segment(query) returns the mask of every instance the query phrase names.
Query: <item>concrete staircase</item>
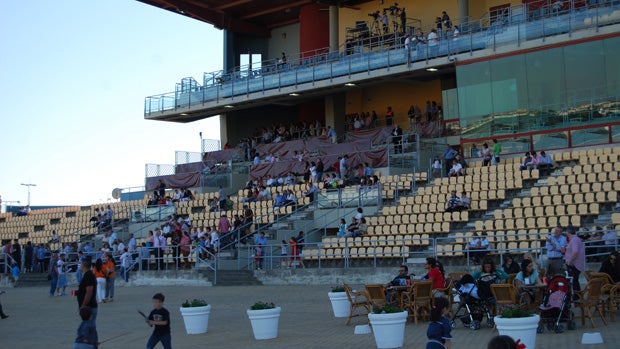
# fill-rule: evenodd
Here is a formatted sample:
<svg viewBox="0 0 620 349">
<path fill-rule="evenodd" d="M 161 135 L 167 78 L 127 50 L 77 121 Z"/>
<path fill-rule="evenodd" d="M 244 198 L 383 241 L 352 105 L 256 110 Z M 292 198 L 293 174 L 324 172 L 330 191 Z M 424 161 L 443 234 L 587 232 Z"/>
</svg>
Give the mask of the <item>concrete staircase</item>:
<svg viewBox="0 0 620 349">
<path fill-rule="evenodd" d="M 298 235 L 299 231 L 303 230 L 307 236 L 309 235 L 307 229 L 304 229 L 314 222 L 314 211 L 311 206 L 297 211 L 284 218 L 277 222 L 272 224 L 269 228 L 264 231 L 269 240 L 269 244 L 279 244 L 282 239 L 286 239 L 288 242 L 288 237 Z"/>
<path fill-rule="evenodd" d="M 19 280 L 17 286 L 18 287 L 32 287 L 49 286 L 51 282 L 47 280 L 47 273 L 26 273 L 24 274 L 20 274 Z"/>
<path fill-rule="evenodd" d="M 253 271 L 249 270 L 218 270 L 216 286 L 251 286 L 262 285 L 262 282 L 258 280 L 255 276 Z"/>
</svg>

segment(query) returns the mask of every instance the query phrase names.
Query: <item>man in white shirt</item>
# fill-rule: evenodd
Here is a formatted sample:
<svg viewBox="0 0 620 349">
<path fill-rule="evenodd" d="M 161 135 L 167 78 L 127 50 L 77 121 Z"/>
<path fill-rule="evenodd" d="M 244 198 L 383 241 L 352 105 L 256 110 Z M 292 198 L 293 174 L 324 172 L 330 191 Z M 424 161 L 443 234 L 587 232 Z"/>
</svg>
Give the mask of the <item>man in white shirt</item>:
<svg viewBox="0 0 620 349">
<path fill-rule="evenodd" d="M 155 255 L 156 260 L 156 264 L 161 267 L 162 265 L 163 267 L 163 249 L 162 249 L 160 237 L 161 237 L 161 232 L 159 229 L 155 231 L 155 235 L 153 241 L 153 251 Z"/>
<path fill-rule="evenodd" d="M 110 235 L 108 237 L 108 243 L 111 247 L 113 245 L 115 240 L 118 238 L 117 234 L 113 231 L 111 231 Z"/>
<path fill-rule="evenodd" d="M 124 244 L 120 239 L 118 242 L 118 243 L 116 251 L 115 251 L 117 255 L 121 255 L 125 250 L 126 248 Z"/>
<path fill-rule="evenodd" d="M 461 164 L 456 160 L 454 160 L 453 163 L 453 165 L 449 172 L 449 176 L 458 176 L 463 175 L 463 168 Z"/>
<path fill-rule="evenodd" d="M 427 37 L 427 41 L 429 46 L 435 46 L 437 45 L 439 41 L 436 29 L 432 29 L 430 33 L 429 33 Z"/>
<path fill-rule="evenodd" d="M 128 247 L 128 251 L 131 253 L 134 253 L 136 250 L 136 240 L 133 234 L 130 234 L 129 237 Z"/>
<path fill-rule="evenodd" d="M 126 281 L 124 282 L 128 282 L 129 275 L 129 271 L 131 266 L 132 259 L 131 255 L 128 250 L 129 249 L 124 249 L 122 252 L 120 259 L 121 265 L 121 277 Z"/>
<path fill-rule="evenodd" d="M 211 245 L 215 251 L 219 249 L 219 235 L 217 231 L 216 230 L 213 230 L 211 231 L 210 240 Z"/>
<path fill-rule="evenodd" d="M 347 163 L 348 155 L 346 155 L 342 157 L 339 164 L 340 170 L 340 178 L 342 179 L 346 177 L 347 171 Z"/>
</svg>

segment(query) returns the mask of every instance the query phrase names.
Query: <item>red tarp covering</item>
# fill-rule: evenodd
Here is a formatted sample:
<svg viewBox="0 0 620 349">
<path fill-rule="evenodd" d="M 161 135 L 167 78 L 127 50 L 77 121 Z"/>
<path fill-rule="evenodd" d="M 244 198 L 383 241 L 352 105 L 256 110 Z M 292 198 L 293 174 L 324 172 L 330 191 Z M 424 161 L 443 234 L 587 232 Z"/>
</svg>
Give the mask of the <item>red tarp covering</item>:
<svg viewBox="0 0 620 349">
<path fill-rule="evenodd" d="M 192 162 L 194 163 L 189 163 L 176 165 L 175 169 L 175 173 L 178 174 L 197 172 L 202 172 L 202 171 L 205 167 L 205 165 L 201 162 Z"/>
<path fill-rule="evenodd" d="M 298 174 L 302 174 L 305 168 L 305 162 L 292 160 L 280 161 L 272 163 L 261 164 L 252 166 L 250 173 L 250 178 L 255 179 L 269 175 L 277 177 L 285 175 L 289 173 Z M 363 163 L 368 162 L 371 167 L 386 167 L 388 162 L 387 155 L 388 157 L 387 148 L 382 149 L 371 150 L 353 153 L 349 153 L 349 169 L 352 169 Z M 329 154 L 319 156 L 325 165 L 325 171 L 333 171 L 332 165 L 337 161 L 337 157 L 341 154 Z M 310 160 L 314 162 L 317 158 L 315 157 Z M 340 146 L 346 146 L 350 144 L 343 144 Z"/>
<path fill-rule="evenodd" d="M 351 132 L 347 133 L 347 141 L 350 142 L 364 141 L 369 142 L 369 146 L 374 145 L 382 144 L 387 142 L 390 143 L 391 141 L 391 131 L 394 129 L 391 127 L 385 127 L 381 128 L 376 128 L 367 130 L 363 130 L 355 132 Z"/>
<path fill-rule="evenodd" d="M 292 158 L 295 151 L 299 152 L 303 152 L 306 150 L 312 153 L 318 151 L 320 147 L 331 144 L 329 140 L 325 137 L 313 137 L 313 138 L 293 140 L 292 141 L 276 143 L 261 144 L 256 147 L 256 151 L 263 157 L 269 154 L 279 157 L 281 159 Z"/>
<path fill-rule="evenodd" d="M 209 152 L 206 152 L 203 157 L 203 161 L 210 163 L 225 162 L 229 160 L 235 160 L 242 161 L 244 158 L 243 150 L 240 148 L 233 148 L 229 149 Z"/>
<path fill-rule="evenodd" d="M 158 188 L 160 179 L 165 183 L 168 188 L 184 188 L 195 187 L 200 186 L 200 172 L 195 172 L 191 173 L 185 173 L 172 175 L 152 177 L 146 178 L 145 186 L 146 190 L 154 190 Z"/>
</svg>

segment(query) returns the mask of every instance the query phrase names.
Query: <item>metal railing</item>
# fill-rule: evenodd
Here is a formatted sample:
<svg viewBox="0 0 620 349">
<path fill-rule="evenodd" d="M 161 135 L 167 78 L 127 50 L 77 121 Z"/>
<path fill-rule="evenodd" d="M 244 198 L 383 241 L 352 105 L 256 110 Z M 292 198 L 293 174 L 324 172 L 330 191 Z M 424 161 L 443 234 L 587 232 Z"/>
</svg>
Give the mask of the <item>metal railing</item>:
<svg viewBox="0 0 620 349">
<path fill-rule="evenodd" d="M 539 262 L 546 263 L 545 242 L 538 239 L 527 247 L 508 247 L 509 242 L 520 242 L 519 237 L 529 237 L 529 234 L 508 234 L 494 236 L 489 248 L 484 250 L 467 248 L 467 242 L 453 245 L 454 237 L 430 237 L 396 236 L 356 238 L 341 238 L 335 243 L 331 241 L 302 244 L 303 252 L 300 256 L 308 268 L 323 268 L 326 262 L 339 262 L 338 267 L 353 268 L 353 261 L 360 261 L 356 266 L 377 268 L 381 259 L 396 259 L 402 264 L 406 264 L 408 259 L 432 257 L 440 260 L 447 258 L 467 258 L 463 266 L 470 270 L 476 266 L 470 262 L 475 255 L 483 255 L 499 259 L 498 266 L 502 264 L 507 253 L 516 254 L 531 253 Z M 275 269 L 282 266 L 283 261 L 289 262 L 295 256 L 291 256 L 288 250 L 286 255 L 281 254 L 282 245 L 261 245 L 263 252 L 260 257 L 263 269 Z M 613 245 L 601 245 L 599 241 L 588 241 L 584 243 L 586 251 L 586 258 L 599 257 L 605 257 L 612 251 L 617 251 L 619 246 L 617 239 Z M 248 269 L 255 268 L 258 256 L 254 253 L 256 246 L 245 246 L 248 257 Z M 460 248 L 444 250 L 444 245 L 461 246 Z M 364 248 L 364 252 L 359 252 L 358 248 Z M 389 252 L 384 251 L 385 247 L 389 247 Z M 334 263 L 330 263 L 328 267 L 334 267 Z M 308 266 L 308 262 L 314 263 Z M 417 250 L 410 250 L 417 247 Z"/>
<path fill-rule="evenodd" d="M 331 52 L 326 48 L 296 55 L 290 55 L 285 63 L 263 62 L 260 69 L 254 69 L 250 66 L 240 67 L 231 72 L 220 71 L 206 74 L 202 87 L 196 83 L 173 92 L 146 97 L 144 112 L 145 116 L 156 113 L 208 102 L 218 102 L 224 99 L 234 102 L 234 96 L 246 96 L 252 93 L 292 86 L 296 88 L 301 84 L 340 77 L 350 77 L 354 74 L 401 65 L 409 66 L 415 62 L 426 62 L 416 68 L 421 68 L 429 64 L 429 59 L 440 57 L 447 57 L 451 59 L 457 54 L 490 48 L 494 51 L 500 46 L 511 45 L 518 47 L 524 42 L 566 33 L 570 34 L 578 30 L 593 28 L 597 30 L 602 26 L 620 22 L 620 18 L 608 15 L 620 6 L 615 2 L 607 2 L 603 5 L 592 8 L 575 6 L 575 0 L 571 0 L 569 8 L 559 11 L 539 11 L 540 15 L 536 15 L 531 4 L 514 5 L 505 16 L 492 19 L 488 17 L 460 24 L 460 35 L 456 37 L 445 32 L 438 33 L 437 42 L 423 44 L 413 43 L 409 49 L 404 50 L 404 37 L 399 34 L 376 36 L 357 40 L 350 49 L 346 47 L 344 52 Z"/>
</svg>

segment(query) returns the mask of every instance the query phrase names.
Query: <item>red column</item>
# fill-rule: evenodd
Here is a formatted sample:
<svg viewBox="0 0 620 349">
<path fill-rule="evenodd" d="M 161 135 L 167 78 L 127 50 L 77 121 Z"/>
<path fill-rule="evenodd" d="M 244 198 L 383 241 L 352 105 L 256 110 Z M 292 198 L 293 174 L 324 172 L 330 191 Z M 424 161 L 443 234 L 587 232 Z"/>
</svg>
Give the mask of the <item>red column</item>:
<svg viewBox="0 0 620 349">
<path fill-rule="evenodd" d="M 315 4 L 304 5 L 300 10 L 300 45 L 299 49 L 304 57 L 316 55 L 316 53 L 308 52 L 311 51 L 329 47 L 329 12 L 327 7 Z"/>
</svg>

